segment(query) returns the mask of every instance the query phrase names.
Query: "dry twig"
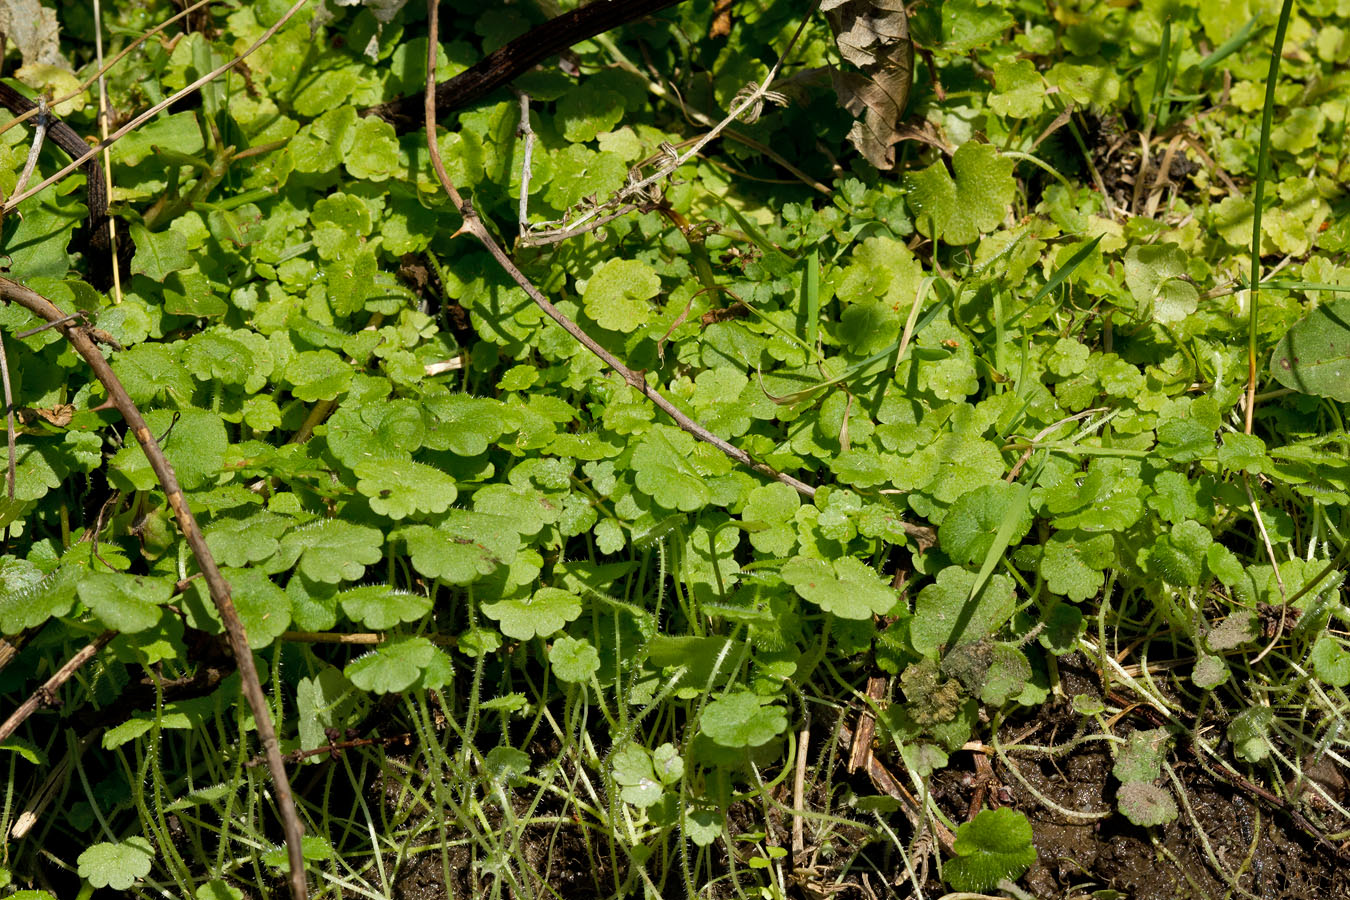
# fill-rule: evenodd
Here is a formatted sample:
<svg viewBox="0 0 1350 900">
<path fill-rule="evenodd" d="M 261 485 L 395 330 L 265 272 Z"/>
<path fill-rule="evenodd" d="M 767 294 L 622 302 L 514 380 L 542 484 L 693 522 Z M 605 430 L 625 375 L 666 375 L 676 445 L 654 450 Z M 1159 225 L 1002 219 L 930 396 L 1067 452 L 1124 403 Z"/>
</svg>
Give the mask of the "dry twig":
<svg viewBox="0 0 1350 900">
<path fill-rule="evenodd" d="M 91 659 L 117 635 L 115 631 L 105 631 L 66 661 L 44 684 L 33 692 L 0 726 L 0 741 L 8 739 L 23 722 L 41 706 L 52 702 L 56 695 L 56 691 L 82 666 Z"/>
<path fill-rule="evenodd" d="M 556 55 L 577 43 L 684 1 L 680 0 L 604 0 L 583 5 L 530 30 L 485 57 L 472 67 L 439 85 L 434 82 L 434 60 L 428 71 L 426 96 L 432 96 L 434 105 L 442 113 L 468 105 L 500 88 L 547 58 Z M 363 111 L 362 115 L 376 115 L 393 124 L 401 134 L 418 127 L 419 105 L 424 105 L 426 98 L 411 94 Z"/>
<path fill-rule="evenodd" d="M 628 182 L 606 201 L 590 208 L 577 218 L 564 220 L 557 228 L 543 228 L 522 233 L 522 244 L 548 243 L 592 230 L 596 219 L 603 216 L 611 218 L 646 201 L 651 202 L 661 183 L 681 167 L 697 156 L 707 144 L 717 137 L 732 123 L 743 116 L 748 123 L 758 119 L 766 102 L 786 105 L 788 101 L 783 94 L 768 89 L 799 38 L 816 7 L 816 2 L 803 18 L 782 54 L 770 69 L 763 83 L 750 82 L 734 98 L 727 116 L 700 137 L 683 153 L 678 153 L 672 145 L 662 143 L 658 169 L 643 178 L 636 167 L 629 172 Z"/>
<path fill-rule="evenodd" d="M 117 130 L 54 174 L 28 190 L 17 192 L 0 207 L 0 212 L 6 212 L 15 208 L 22 202 L 62 179 L 110 146 L 122 137 L 138 128 L 166 108 L 182 99 L 236 66 L 263 45 L 301 9 L 307 4 L 310 0 L 298 0 L 272 25 L 267 29 L 247 48 L 237 56 L 191 83 L 133 118 Z"/>
<path fill-rule="evenodd" d="M 101 65 L 95 73 L 73 89 L 51 101 L 50 106 L 57 106 L 62 103 L 80 96 L 96 81 L 102 79 L 105 74 L 122 59 L 151 37 L 162 31 L 170 25 L 213 1 L 214 0 L 200 0 L 134 39 L 111 59 Z M 25 112 L 17 115 L 14 119 L 0 126 L 0 134 L 38 114 L 38 107 L 34 107 Z"/>
<path fill-rule="evenodd" d="M 92 338 L 87 327 L 67 321 L 60 326 L 69 342 L 91 367 L 142 448 L 165 493 L 185 540 L 193 553 L 224 625 L 241 677 L 242 689 L 251 709 L 276 789 L 277 804 L 288 848 L 291 892 L 295 900 L 304 900 L 307 892 L 300 839 L 303 834 L 268 707 L 242 623 L 230 596 L 230 589 L 220 572 L 180 488 L 176 476 L 140 412 Z M 15 302 L 43 320 L 56 321 L 67 317 L 51 301 L 19 283 L 0 277 L 0 300 Z"/>
<path fill-rule="evenodd" d="M 715 435 L 680 411 L 655 388 L 647 383 L 642 373 L 632 370 L 599 344 L 550 302 L 520 270 L 497 242 L 472 205 L 459 191 L 450 179 L 442 161 L 436 141 L 434 74 L 439 22 L 437 0 L 428 0 L 429 30 L 427 76 L 427 88 L 424 97 L 425 132 L 429 155 L 441 185 L 463 218 L 463 222 L 456 234 L 468 233 L 478 240 L 498 264 L 531 298 L 542 311 L 672 419 L 682 429 L 699 439 L 716 447 L 732 459 L 763 475 L 786 484 L 808 498 L 815 496 L 816 488 L 753 458 L 743 450 Z M 748 103 L 737 106 L 743 110 Z"/>
<path fill-rule="evenodd" d="M 953 853 L 954 833 L 939 821 L 933 820 L 927 814 L 922 803 L 879 761 L 869 752 L 864 767 L 870 779 L 877 788 L 900 802 L 917 835 L 929 824 L 940 846 L 950 855 Z M 842 748 L 850 748 L 853 741 L 853 732 L 845 726 L 840 726 L 838 733 L 838 740 Z"/>
</svg>

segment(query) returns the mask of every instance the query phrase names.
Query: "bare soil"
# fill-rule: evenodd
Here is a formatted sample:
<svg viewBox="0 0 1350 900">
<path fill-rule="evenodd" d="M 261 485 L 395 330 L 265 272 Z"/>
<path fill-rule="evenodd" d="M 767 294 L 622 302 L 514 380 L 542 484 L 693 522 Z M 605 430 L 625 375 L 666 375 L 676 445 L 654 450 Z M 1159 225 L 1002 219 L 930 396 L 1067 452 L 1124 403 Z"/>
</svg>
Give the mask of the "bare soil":
<svg viewBox="0 0 1350 900">
<path fill-rule="evenodd" d="M 1220 777 L 1181 745 L 1169 758 L 1184 787 L 1178 818 L 1164 827 L 1139 828 L 1114 811 L 1118 786 L 1112 774 L 1112 759 L 1104 741 L 1082 741 L 1073 751 L 1052 757 L 1010 750 L 1006 761 L 969 750 L 952 754 L 950 765 L 931 778 L 930 793 L 949 818 L 959 825 L 980 808 L 1007 806 L 1025 813 L 1032 825 L 1037 861 L 1017 884 L 1036 900 L 1176 900 L 1242 897 L 1266 900 L 1350 900 L 1350 841 L 1339 845 L 1311 831 L 1335 834 L 1350 828 L 1308 794 L 1296 801 L 1269 801 L 1260 770 L 1233 764 L 1247 785 Z M 912 883 L 893 841 L 877 835 L 872 816 L 857 805 L 884 793 L 863 769 L 847 774 L 844 752 L 836 753 L 830 775 L 816 766 L 833 736 L 834 723 L 820 722 L 811 735 L 812 774 L 804 806 L 854 821 L 856 825 L 807 826 L 804 852 L 781 859 L 783 880 L 793 900 L 912 897 Z M 627 900 L 617 886 L 629 882 L 626 859 L 560 802 L 547 799 L 530 811 L 520 800 L 514 814 L 544 823 L 527 826 L 512 866 L 530 896 Z M 389 856 L 394 900 L 482 896 L 494 879 L 478 855 L 451 835 L 447 877 L 439 848 L 406 854 L 401 865 Z M 1081 732 L 1083 719 L 1066 700 L 1052 701 L 1005 725 L 1000 739 L 1008 745 L 1062 746 Z M 720 840 L 700 862 L 698 883 L 712 882 L 699 896 L 714 899 L 757 895 L 763 873 L 750 870 L 751 843 L 735 847 L 735 861 Z M 729 812 L 730 833 L 768 831 L 759 846 L 792 848 L 791 777 L 785 777 L 772 796 L 775 803 L 738 803 Z M 1094 692 L 1098 684 L 1088 662 L 1074 654 L 1060 659 L 1060 677 L 1066 696 Z M 931 856 L 938 842 L 920 841 L 919 877 L 927 897 L 947 895 Z M 1157 725 L 1140 706 L 1112 725 L 1116 734 Z M 887 824 L 903 843 L 913 845 L 913 831 L 903 810 L 886 814 Z M 391 813 L 403 797 L 393 782 L 371 784 L 367 797 L 380 796 Z M 1347 790 L 1346 772 L 1309 772 L 1337 795 Z M 905 770 L 895 755 L 877 742 L 875 758 L 898 776 Z M 1107 814 L 1096 819 L 1070 817 L 1042 802 L 1037 794 L 1072 812 Z M 684 900 L 680 877 L 667 877 L 669 898 Z M 506 828 L 500 811 L 486 803 L 491 829 Z M 556 748 L 533 746 L 534 763 L 542 763 Z M 405 763 L 420 758 L 414 747 L 398 750 Z M 647 867 L 656 878 L 660 849 Z"/>
</svg>

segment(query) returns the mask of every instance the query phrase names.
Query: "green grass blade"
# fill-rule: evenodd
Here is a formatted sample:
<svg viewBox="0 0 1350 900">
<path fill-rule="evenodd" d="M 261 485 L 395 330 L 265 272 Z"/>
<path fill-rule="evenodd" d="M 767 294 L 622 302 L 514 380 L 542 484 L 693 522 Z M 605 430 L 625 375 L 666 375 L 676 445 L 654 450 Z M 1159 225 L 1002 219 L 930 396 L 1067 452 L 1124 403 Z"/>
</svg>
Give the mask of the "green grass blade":
<svg viewBox="0 0 1350 900">
<path fill-rule="evenodd" d="M 1159 49 L 1157 68 L 1152 98 L 1149 105 L 1153 121 L 1158 124 L 1163 121 L 1164 108 L 1167 103 L 1166 95 L 1171 79 L 1171 19 L 1164 19 L 1162 27 L 1161 41 Z"/>
<path fill-rule="evenodd" d="M 1050 293 L 1071 276 L 1091 254 L 1102 240 L 1105 235 L 1098 235 L 1072 255 L 1050 278 L 1033 299 L 1030 305 L 1033 306 Z"/>
<path fill-rule="evenodd" d="M 915 315 L 930 284 L 937 279 L 930 277 L 925 280 L 907 323 L 904 335 L 888 347 L 849 367 L 838 376 L 823 380 L 806 388 L 772 399 L 781 405 L 790 405 L 808 399 L 820 391 L 839 384 L 877 374 L 884 370 L 888 359 L 895 357 L 895 366 L 902 360 L 909 341 L 913 335 L 921 332 L 950 303 L 951 295 L 943 297 L 915 323 Z"/>
<path fill-rule="evenodd" d="M 791 259 L 797 259 L 795 255 L 775 246 L 761 230 L 737 210 L 725 194 L 722 206 L 736 222 L 738 227 L 749 237 L 762 254 L 767 256 L 777 252 Z"/>
<path fill-rule="evenodd" d="M 1198 64 L 1198 68 L 1202 71 L 1207 71 L 1246 45 L 1259 21 L 1259 16 L 1251 19 L 1232 37 Z"/>
<path fill-rule="evenodd" d="M 1095 250 L 1105 235 L 1098 235 L 1074 253 L 1060 268 L 1055 271 L 1047 282 L 1037 293 L 1031 302 L 1008 322 L 1005 327 L 1010 328 L 1017 323 L 1027 310 L 1033 308 L 1046 296 L 1052 292 L 1071 276 L 1087 259 Z"/>
<path fill-rule="evenodd" d="M 1340 292 L 1350 292 L 1350 285 L 1295 281 L 1268 281 L 1261 284 L 1262 289 L 1289 290 Z"/>
<path fill-rule="evenodd" d="M 803 284 L 803 289 L 805 302 L 806 332 L 807 344 L 813 349 L 817 347 L 820 312 L 820 298 L 819 294 L 820 266 L 818 250 L 813 250 L 807 259 L 807 268 Z"/>
<path fill-rule="evenodd" d="M 1250 434 L 1252 430 L 1257 374 L 1257 333 L 1259 306 L 1261 225 L 1275 101 L 1275 92 L 1280 66 L 1283 46 L 1292 8 L 1292 0 L 1283 0 L 1274 40 L 1266 86 L 1255 178 L 1253 223 L 1248 330 L 1248 357 L 1249 367 L 1244 428 L 1245 433 Z"/>
<path fill-rule="evenodd" d="M 1016 500 L 1005 514 L 970 591 L 968 602 L 972 602 L 985 585 L 1002 558 L 1009 545 L 1011 537 L 1017 526 L 1020 511 L 1028 505 L 1033 490 L 1049 459 L 1049 453 L 1041 451 L 1039 464 L 1032 474 L 1020 487 Z"/>
</svg>

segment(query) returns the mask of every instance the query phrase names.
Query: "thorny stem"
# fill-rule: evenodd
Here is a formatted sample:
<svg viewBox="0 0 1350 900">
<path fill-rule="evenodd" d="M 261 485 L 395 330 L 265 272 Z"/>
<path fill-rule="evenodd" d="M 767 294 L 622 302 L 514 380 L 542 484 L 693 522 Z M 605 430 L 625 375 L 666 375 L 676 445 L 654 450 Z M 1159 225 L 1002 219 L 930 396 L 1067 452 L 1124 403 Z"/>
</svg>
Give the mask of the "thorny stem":
<svg viewBox="0 0 1350 900">
<path fill-rule="evenodd" d="M 626 203 L 613 212 L 590 222 L 579 228 L 562 228 L 545 231 L 531 232 L 522 226 L 521 233 L 521 245 L 533 247 L 562 242 L 587 232 L 595 230 L 638 209 L 638 203 Z"/>
<path fill-rule="evenodd" d="M 434 75 L 438 30 L 438 0 L 428 0 L 429 27 L 427 81 L 424 107 L 426 139 L 430 158 L 440 183 L 464 220 L 458 233 L 467 233 L 477 238 L 502 268 L 531 298 L 537 306 L 574 338 L 675 421 L 679 427 L 699 439 L 716 447 L 731 458 L 760 473 L 790 486 L 806 497 L 813 498 L 817 489 L 756 459 L 739 448 L 715 435 L 680 411 L 655 388 L 647 383 L 643 375 L 631 369 L 599 344 L 548 300 L 519 269 L 495 240 L 470 202 L 463 197 L 450 179 L 442 161 L 436 140 Z M 735 114 L 744 110 L 749 104 L 739 104 Z"/>
<path fill-rule="evenodd" d="M 178 484 L 174 470 L 164 456 L 141 413 L 84 326 L 68 322 L 60 326 L 69 342 L 90 366 L 137 439 L 161 485 L 183 535 L 196 560 L 222 620 L 241 678 L 241 686 L 252 713 L 276 790 L 276 800 L 288 849 L 291 894 L 294 900 L 304 900 L 308 896 L 300 838 L 303 834 L 274 728 L 242 622 L 231 599 L 229 586 L 223 577 Z M 0 277 L 0 300 L 15 302 L 40 318 L 55 322 L 66 315 L 45 297 L 16 282 Z"/>
<path fill-rule="evenodd" d="M 709 129 L 715 125 L 715 121 L 700 111 L 689 106 L 672 83 L 669 87 L 657 80 L 657 73 L 645 72 L 625 56 L 617 45 L 605 35 L 600 35 L 594 40 L 608 51 L 620 67 L 645 81 L 650 93 L 664 100 L 678 104 L 683 116 L 692 123 Z M 833 193 L 832 189 L 797 167 L 771 147 L 728 127 L 724 132 L 724 136 L 761 154 L 814 190 L 827 196 Z M 803 72 L 793 77 L 790 81 L 802 78 L 807 73 Z"/>
<path fill-rule="evenodd" d="M 804 16 L 785 49 L 771 68 L 762 84 L 750 83 L 733 104 L 728 115 L 697 140 L 682 154 L 669 154 L 664 164 L 647 177 L 624 186 L 603 204 L 599 204 L 584 215 L 559 228 L 541 232 L 539 237 L 561 239 L 576 233 L 597 216 L 627 203 L 634 197 L 643 197 L 652 186 L 665 179 L 693 158 L 735 120 L 748 111 L 758 111 L 767 99 L 777 102 L 782 96 L 768 90 L 821 1 L 816 0 Z M 534 236 L 527 233 L 522 241 L 531 244 Z"/>
</svg>

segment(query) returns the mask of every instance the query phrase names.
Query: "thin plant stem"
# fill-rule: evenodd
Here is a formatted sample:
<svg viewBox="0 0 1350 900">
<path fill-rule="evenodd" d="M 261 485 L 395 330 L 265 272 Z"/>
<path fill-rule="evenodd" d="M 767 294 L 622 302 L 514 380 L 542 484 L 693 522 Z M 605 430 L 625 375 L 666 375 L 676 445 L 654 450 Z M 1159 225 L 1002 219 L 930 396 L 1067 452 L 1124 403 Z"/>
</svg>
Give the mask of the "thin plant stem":
<svg viewBox="0 0 1350 900">
<path fill-rule="evenodd" d="M 79 84 L 76 88 L 52 101 L 50 105 L 55 106 L 79 96 L 85 92 L 95 81 L 100 79 L 123 58 L 146 40 L 162 31 L 170 25 L 213 1 L 214 0 L 200 0 L 141 35 L 134 40 L 105 64 L 100 64 L 97 73 Z M 0 126 L 0 134 L 38 114 L 37 108 L 19 115 L 10 121 Z"/>
<path fill-rule="evenodd" d="M 113 631 L 106 631 L 98 636 L 64 663 L 60 668 L 0 725 L 0 742 L 8 739 L 18 727 L 24 721 L 43 704 L 52 700 L 62 685 L 82 666 L 91 659 L 117 634 Z"/>
<path fill-rule="evenodd" d="M 16 425 L 11 385 L 3 340 L 0 336 L 0 383 L 3 387 L 3 395 L 7 433 L 7 467 L 6 478 L 7 498 L 12 501 L 15 497 L 16 477 Z"/>
<path fill-rule="evenodd" d="M 761 474 L 788 485 L 805 497 L 813 498 L 816 492 L 814 487 L 753 458 L 744 450 L 717 436 L 682 412 L 645 379 L 644 375 L 631 369 L 597 342 L 549 301 L 519 269 L 497 242 L 469 200 L 462 195 L 450 179 L 442 160 L 436 140 L 434 73 L 439 22 L 437 0 L 428 0 L 429 31 L 427 81 L 424 107 L 426 142 L 433 167 L 443 188 L 464 219 L 456 235 L 467 233 L 478 239 L 498 264 L 531 298 L 540 309 L 581 344 L 617 373 L 634 389 L 645 396 L 686 432 L 720 450 L 732 459 Z M 737 115 L 750 106 L 749 101 L 737 105 Z"/>
<path fill-rule="evenodd" d="M 787 46 L 768 72 L 762 84 L 751 82 L 735 99 L 727 116 L 694 142 L 683 154 L 670 150 L 662 155 L 662 163 L 656 171 L 646 177 L 627 184 L 608 201 L 593 208 L 580 217 L 566 223 L 560 228 L 542 232 L 542 236 L 570 235 L 582 231 L 592 219 L 628 202 L 633 197 L 640 197 L 699 154 L 705 146 L 718 136 L 739 117 L 748 114 L 751 122 L 757 117 L 765 101 L 785 103 L 783 96 L 769 90 L 781 67 L 800 37 L 819 4 L 816 0 L 803 17 Z"/>
<path fill-rule="evenodd" d="M 132 119 L 104 140 L 34 187 L 10 197 L 0 209 L 0 213 L 8 212 L 24 201 L 65 177 L 121 138 L 144 124 L 164 109 L 235 67 L 264 44 L 310 1 L 297 0 L 272 26 L 267 29 L 242 53 L 181 89 Z"/>
<path fill-rule="evenodd" d="M 307 900 L 307 889 L 301 843 L 302 831 L 276 733 L 242 622 L 230 595 L 230 588 L 220 571 L 174 473 L 140 411 L 94 341 L 87 326 L 68 323 L 61 327 L 68 341 L 92 369 L 142 449 L 163 490 L 185 540 L 192 551 L 224 626 L 241 678 L 241 687 L 255 720 L 258 737 L 268 758 L 269 769 L 276 791 L 275 799 L 287 845 L 290 866 L 289 883 L 294 900 Z M 48 298 L 19 283 L 0 276 L 0 300 L 15 302 L 35 315 L 51 322 L 66 317 Z"/>
<path fill-rule="evenodd" d="M 94 0 L 94 31 L 96 55 L 98 70 L 96 76 L 98 91 L 98 120 L 100 139 L 105 142 L 108 137 L 108 125 L 110 118 L 110 112 L 106 89 L 102 34 L 101 0 Z M 114 304 L 121 304 L 122 292 L 119 267 L 117 261 L 117 240 L 115 220 L 110 216 L 107 222 L 113 290 L 112 297 Z M 107 196 L 112 197 L 112 174 L 110 149 L 105 147 L 102 154 L 103 172 Z"/>
<path fill-rule="evenodd" d="M 51 117 L 48 111 L 48 105 L 45 100 L 39 99 L 37 107 L 37 122 L 34 129 L 34 134 L 24 166 L 14 189 L 15 194 L 21 193 L 27 184 L 34 170 L 45 140 Z"/>
<path fill-rule="evenodd" d="M 1280 66 L 1283 45 L 1292 9 L 1292 0 L 1283 0 L 1275 34 L 1266 86 L 1255 177 L 1252 248 L 1251 253 L 1250 293 L 1248 305 L 1248 382 L 1245 400 L 1244 434 L 1252 434 L 1257 376 L 1257 331 L 1259 307 L 1262 210 L 1264 199 L 1275 98 L 1275 92 Z"/>
<path fill-rule="evenodd" d="M 528 205 L 529 187 L 532 174 L 531 167 L 535 136 L 529 120 L 529 108 L 530 96 L 523 91 L 519 94 L 520 110 L 520 123 L 518 131 L 524 140 L 523 159 L 518 216 L 519 233 L 525 234 L 528 228 Z"/>
</svg>

